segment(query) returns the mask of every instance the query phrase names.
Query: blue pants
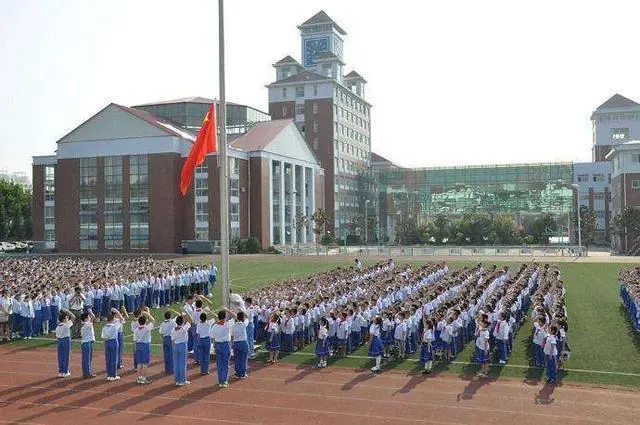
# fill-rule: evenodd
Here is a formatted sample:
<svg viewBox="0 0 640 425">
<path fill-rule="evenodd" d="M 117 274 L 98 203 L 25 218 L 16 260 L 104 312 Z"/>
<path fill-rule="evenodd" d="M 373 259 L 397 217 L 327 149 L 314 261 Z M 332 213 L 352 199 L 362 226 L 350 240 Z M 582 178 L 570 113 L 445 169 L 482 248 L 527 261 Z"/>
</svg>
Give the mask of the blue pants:
<svg viewBox="0 0 640 425">
<path fill-rule="evenodd" d="M 105 318 L 108 316 L 110 308 L 110 298 L 108 297 L 103 297 L 102 300 L 102 310 L 101 312 L 103 317 Z"/>
<path fill-rule="evenodd" d="M 163 336 L 163 354 L 165 369 L 165 373 L 173 373 L 173 366 L 172 345 L 172 341 L 170 336 Z"/>
<path fill-rule="evenodd" d="M 81 346 L 82 350 L 82 373 L 84 377 L 87 377 L 93 375 L 92 366 L 93 342 L 83 342 Z"/>
<path fill-rule="evenodd" d="M 501 339 L 496 339 L 496 343 L 498 351 L 499 359 L 499 360 L 505 362 L 507 361 L 507 341 L 499 340 Z"/>
<path fill-rule="evenodd" d="M 57 348 L 58 368 L 58 372 L 61 374 L 69 372 L 69 363 L 70 355 L 71 341 L 69 337 L 62 338 L 57 338 Z"/>
<path fill-rule="evenodd" d="M 31 337 L 32 337 L 33 333 L 33 323 L 34 319 L 29 317 L 22 317 L 23 323 L 22 331 L 22 335 L 24 338 Z"/>
<path fill-rule="evenodd" d="M 545 362 L 545 359 L 543 349 L 541 345 L 535 344 L 535 360 L 536 366 L 540 367 L 544 366 Z"/>
<path fill-rule="evenodd" d="M 51 317 L 50 328 L 55 329 L 57 326 L 59 322 L 59 307 L 51 304 L 50 309 L 50 313 Z"/>
<path fill-rule="evenodd" d="M 247 375 L 248 347 L 247 341 L 235 341 L 233 344 L 234 356 L 235 377 L 243 377 Z"/>
<path fill-rule="evenodd" d="M 105 353 L 106 367 L 107 377 L 115 377 L 117 374 L 117 364 L 119 348 L 118 339 L 111 339 L 105 341 Z"/>
<path fill-rule="evenodd" d="M 119 310 L 119 300 L 110 300 L 110 309 L 115 309 Z"/>
<path fill-rule="evenodd" d="M 177 343 L 172 346 L 173 364 L 173 368 L 175 380 L 176 383 L 184 383 L 186 380 L 187 351 L 187 343 Z"/>
<path fill-rule="evenodd" d="M 133 313 L 134 309 L 135 311 L 134 300 L 134 296 L 129 295 L 125 295 L 125 308 L 128 313 Z"/>
<path fill-rule="evenodd" d="M 198 338 L 197 354 L 197 358 L 200 364 L 200 370 L 202 374 L 209 373 L 210 360 L 211 348 L 211 341 L 210 337 L 206 337 L 202 338 Z"/>
<path fill-rule="evenodd" d="M 282 333 L 282 346 L 281 348 L 283 353 L 289 353 L 293 352 L 294 347 L 293 346 L 293 334 Z"/>
<path fill-rule="evenodd" d="M 167 306 L 171 304 L 170 298 L 171 290 L 169 289 L 165 289 L 164 292 L 164 301 L 163 305 L 165 305 Z"/>
<path fill-rule="evenodd" d="M 248 356 L 253 356 L 254 352 L 254 326 L 253 322 L 249 322 L 249 323 L 246 328 L 247 336 L 248 352 Z"/>
<path fill-rule="evenodd" d="M 133 359 L 133 368 L 136 369 L 137 369 L 138 363 L 139 365 L 138 359 L 136 347 L 136 342 L 134 341 L 132 345 L 133 345 L 133 349 L 132 353 Z"/>
<path fill-rule="evenodd" d="M 93 301 L 93 311 L 96 316 L 98 316 L 101 314 L 102 308 L 102 299 L 100 298 L 94 298 Z M 53 309 L 51 311 L 53 314 Z"/>
<path fill-rule="evenodd" d="M 555 382 L 557 378 L 557 360 L 556 356 L 546 356 L 546 368 L 547 378 L 551 383 L 555 383 Z"/>
<path fill-rule="evenodd" d="M 123 365 L 124 343 L 124 336 L 123 332 L 119 332 L 117 338 L 118 343 L 117 362 L 117 367 L 122 369 Z"/>
<path fill-rule="evenodd" d="M 42 327 L 42 310 L 35 310 L 35 317 L 33 321 L 33 336 L 40 336 L 41 331 Z"/>
<path fill-rule="evenodd" d="M 217 369 L 218 383 L 221 384 L 226 383 L 228 380 L 229 369 L 230 349 L 230 342 L 216 342 L 215 344 Z"/>
<path fill-rule="evenodd" d="M 360 343 L 360 332 L 359 330 L 357 331 L 351 331 L 350 334 L 350 351 L 355 351 L 358 347 Z"/>
<path fill-rule="evenodd" d="M 155 289 L 154 289 L 152 293 L 152 306 L 154 307 L 159 305 L 160 303 L 160 291 Z"/>
<path fill-rule="evenodd" d="M 188 333 L 188 339 L 187 346 L 188 352 L 190 352 L 194 351 L 195 334 L 196 328 L 197 327 L 193 326 L 187 331 Z"/>
</svg>

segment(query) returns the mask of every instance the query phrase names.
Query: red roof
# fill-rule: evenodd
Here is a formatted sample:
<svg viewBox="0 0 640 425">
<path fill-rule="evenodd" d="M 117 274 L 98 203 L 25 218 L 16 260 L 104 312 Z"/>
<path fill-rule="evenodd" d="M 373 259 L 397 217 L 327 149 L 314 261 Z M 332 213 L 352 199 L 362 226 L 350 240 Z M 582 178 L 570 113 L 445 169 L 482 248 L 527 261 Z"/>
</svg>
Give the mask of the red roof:
<svg viewBox="0 0 640 425">
<path fill-rule="evenodd" d="M 270 143 L 289 125 L 294 122 L 292 119 L 284 119 L 278 120 L 258 123 L 247 132 L 231 142 L 232 147 L 250 152 L 263 150 Z"/>
</svg>

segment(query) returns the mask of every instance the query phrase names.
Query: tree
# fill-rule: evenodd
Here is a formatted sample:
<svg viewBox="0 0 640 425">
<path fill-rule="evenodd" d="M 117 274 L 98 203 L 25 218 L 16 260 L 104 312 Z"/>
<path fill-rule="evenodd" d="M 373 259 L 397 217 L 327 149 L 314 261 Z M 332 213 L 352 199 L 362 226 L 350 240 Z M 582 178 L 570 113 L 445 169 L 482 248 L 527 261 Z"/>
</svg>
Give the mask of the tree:
<svg viewBox="0 0 640 425">
<path fill-rule="evenodd" d="M 626 207 L 621 213 L 614 218 L 614 231 L 619 234 L 620 239 L 624 241 L 625 251 L 628 251 L 640 235 L 640 210 L 632 207 Z"/>
<path fill-rule="evenodd" d="M 298 246 L 299 246 L 299 242 L 301 238 L 301 235 L 303 230 L 307 225 L 309 221 L 308 217 L 301 213 L 298 213 L 295 218 L 294 225 L 296 229 L 297 235 Z"/>
<path fill-rule="evenodd" d="M 495 237 L 493 242 L 497 244 L 508 245 L 517 244 L 521 243 L 519 233 L 511 216 L 506 214 L 502 215 L 494 216 L 492 226 Z"/>
<path fill-rule="evenodd" d="M 551 214 L 547 213 L 541 216 L 536 218 L 531 224 L 528 232 L 531 236 L 534 244 L 548 244 L 550 235 L 557 230 L 557 224 Z"/>
<path fill-rule="evenodd" d="M 311 216 L 311 220 L 314 222 L 314 226 L 313 231 L 316 236 L 316 248 L 317 254 L 319 251 L 320 235 L 324 233 L 327 225 L 331 221 L 329 216 L 324 209 L 320 208 Z"/>
<path fill-rule="evenodd" d="M 8 181 L 0 181 L 0 239 L 26 239 L 30 238 L 32 234 L 31 223 L 31 193 L 24 190 L 22 186 Z"/>
<path fill-rule="evenodd" d="M 405 218 L 400 220 L 396 226 L 396 241 L 398 244 L 405 245 L 424 244 L 420 230 L 417 225 L 416 221 L 412 219 Z"/>
<path fill-rule="evenodd" d="M 588 249 L 589 245 L 593 244 L 595 241 L 596 224 L 597 218 L 596 214 L 591 210 L 585 206 L 581 206 L 580 211 L 580 233 L 582 244 Z M 574 220 L 573 227 L 575 230 L 577 240 L 578 225 L 577 218 L 574 214 Z"/>
</svg>

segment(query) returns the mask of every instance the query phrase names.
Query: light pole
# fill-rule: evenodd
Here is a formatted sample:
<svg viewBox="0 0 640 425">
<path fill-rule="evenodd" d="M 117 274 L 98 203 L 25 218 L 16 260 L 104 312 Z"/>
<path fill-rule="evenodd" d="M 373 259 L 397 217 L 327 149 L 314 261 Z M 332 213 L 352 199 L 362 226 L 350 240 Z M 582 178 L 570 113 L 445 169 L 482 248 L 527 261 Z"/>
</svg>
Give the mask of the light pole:
<svg viewBox="0 0 640 425">
<path fill-rule="evenodd" d="M 367 245 L 368 241 L 368 205 L 370 202 L 370 200 L 368 198 L 365 202 L 365 245 Z"/>
<path fill-rule="evenodd" d="M 579 255 L 582 255 L 581 229 L 580 198 L 579 190 L 580 188 L 578 184 L 572 184 L 572 187 L 576 190 L 577 202 L 577 217 L 578 233 Z"/>
</svg>

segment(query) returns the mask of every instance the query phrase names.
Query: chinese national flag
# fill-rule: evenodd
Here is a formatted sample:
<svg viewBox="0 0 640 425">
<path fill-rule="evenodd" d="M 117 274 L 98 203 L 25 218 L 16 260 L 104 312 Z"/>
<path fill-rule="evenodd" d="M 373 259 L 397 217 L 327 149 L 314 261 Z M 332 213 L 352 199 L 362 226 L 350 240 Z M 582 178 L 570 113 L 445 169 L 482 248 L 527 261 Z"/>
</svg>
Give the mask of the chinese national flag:
<svg viewBox="0 0 640 425">
<path fill-rule="evenodd" d="M 215 110 L 213 103 L 203 121 L 202 126 L 181 171 L 180 190 L 183 196 L 185 196 L 192 181 L 195 168 L 204 162 L 206 154 L 217 151 L 217 131 Z"/>
</svg>

